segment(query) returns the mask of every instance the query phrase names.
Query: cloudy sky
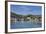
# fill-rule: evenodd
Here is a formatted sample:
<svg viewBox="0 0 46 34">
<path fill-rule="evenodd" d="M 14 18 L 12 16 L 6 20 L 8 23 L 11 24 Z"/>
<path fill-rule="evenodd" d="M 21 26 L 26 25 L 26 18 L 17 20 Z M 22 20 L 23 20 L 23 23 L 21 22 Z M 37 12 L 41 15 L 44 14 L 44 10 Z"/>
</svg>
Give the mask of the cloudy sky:
<svg viewBox="0 0 46 34">
<path fill-rule="evenodd" d="M 42 7 L 40 6 L 33 6 L 29 5 L 31 6 L 27 5 L 11 5 L 10 10 L 11 8 L 11 11 L 17 14 L 25 15 L 29 14 L 36 15 L 41 15 L 42 9 Z"/>
</svg>

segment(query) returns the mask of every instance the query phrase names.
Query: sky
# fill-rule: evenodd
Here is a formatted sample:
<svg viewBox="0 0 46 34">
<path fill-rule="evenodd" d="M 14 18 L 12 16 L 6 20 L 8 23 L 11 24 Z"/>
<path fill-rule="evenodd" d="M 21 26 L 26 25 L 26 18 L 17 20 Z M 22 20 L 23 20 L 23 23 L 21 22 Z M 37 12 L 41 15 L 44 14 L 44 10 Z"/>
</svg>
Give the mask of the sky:
<svg viewBox="0 0 46 34">
<path fill-rule="evenodd" d="M 26 15 L 30 14 L 35 15 L 41 15 L 42 13 L 41 14 L 42 10 L 42 7 L 41 6 L 37 6 L 25 5 L 11 5 L 10 10 L 11 8 L 11 12 L 13 12 L 17 14 Z"/>
</svg>

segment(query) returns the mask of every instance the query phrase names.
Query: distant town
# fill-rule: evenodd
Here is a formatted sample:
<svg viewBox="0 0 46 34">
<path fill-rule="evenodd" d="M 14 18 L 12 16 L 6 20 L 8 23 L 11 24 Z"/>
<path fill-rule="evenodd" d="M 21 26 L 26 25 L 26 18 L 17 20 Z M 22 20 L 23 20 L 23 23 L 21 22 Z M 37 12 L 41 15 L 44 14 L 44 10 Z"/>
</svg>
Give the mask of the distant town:
<svg viewBox="0 0 46 34">
<path fill-rule="evenodd" d="M 18 21 L 28 21 L 37 22 L 35 23 L 39 22 L 43 21 L 40 19 L 42 18 L 41 15 L 30 15 L 32 14 L 26 15 L 22 15 L 11 12 L 11 21 L 12 23 Z"/>
</svg>

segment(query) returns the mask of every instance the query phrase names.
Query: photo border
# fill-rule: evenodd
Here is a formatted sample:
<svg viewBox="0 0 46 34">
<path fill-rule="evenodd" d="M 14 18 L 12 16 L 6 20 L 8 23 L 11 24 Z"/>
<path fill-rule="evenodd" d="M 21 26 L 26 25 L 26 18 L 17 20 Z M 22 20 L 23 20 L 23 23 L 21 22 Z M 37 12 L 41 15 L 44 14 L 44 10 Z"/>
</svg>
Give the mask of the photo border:
<svg viewBox="0 0 46 34">
<path fill-rule="evenodd" d="M 41 2 L 33 2 L 21 1 L 5 1 L 5 33 L 19 33 L 30 32 L 36 32 L 45 31 L 45 3 Z M 15 32 L 8 32 L 8 2 L 16 2 L 27 3 L 31 3 L 40 4 L 44 4 L 44 30 L 39 30 L 31 31 L 27 31 Z"/>
</svg>

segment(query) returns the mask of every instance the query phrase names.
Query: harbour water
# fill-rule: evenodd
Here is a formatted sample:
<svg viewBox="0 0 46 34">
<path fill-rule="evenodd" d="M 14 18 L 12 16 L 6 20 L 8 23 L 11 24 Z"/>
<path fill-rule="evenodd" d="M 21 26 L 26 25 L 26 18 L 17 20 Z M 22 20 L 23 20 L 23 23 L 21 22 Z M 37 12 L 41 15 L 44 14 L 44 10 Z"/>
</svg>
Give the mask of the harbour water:
<svg viewBox="0 0 46 34">
<path fill-rule="evenodd" d="M 29 28 L 40 28 L 42 25 L 42 23 L 38 22 L 37 23 L 29 21 L 22 21 L 24 22 L 20 21 L 15 21 L 17 22 L 12 22 L 11 25 L 11 29 L 18 29 Z"/>
</svg>

